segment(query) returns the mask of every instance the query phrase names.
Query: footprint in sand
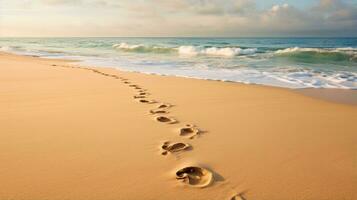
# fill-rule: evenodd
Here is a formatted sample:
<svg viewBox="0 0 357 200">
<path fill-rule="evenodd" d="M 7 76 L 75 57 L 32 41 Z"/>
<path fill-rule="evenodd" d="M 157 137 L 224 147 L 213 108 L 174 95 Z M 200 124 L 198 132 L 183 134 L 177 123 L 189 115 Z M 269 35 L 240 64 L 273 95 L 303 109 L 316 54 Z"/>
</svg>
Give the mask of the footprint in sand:
<svg viewBox="0 0 357 200">
<path fill-rule="evenodd" d="M 168 124 L 172 124 L 177 123 L 177 120 L 171 117 L 162 116 L 158 116 L 154 119 L 156 119 L 156 121 Z"/>
<path fill-rule="evenodd" d="M 157 108 L 160 109 L 166 109 L 172 107 L 172 105 L 167 103 L 161 103 L 160 106 L 159 104 Z"/>
<path fill-rule="evenodd" d="M 130 84 L 130 82 L 126 81 L 122 82 L 125 84 Z"/>
<path fill-rule="evenodd" d="M 208 170 L 207 169 L 195 166 L 191 166 L 180 169 L 176 173 L 176 179 L 181 181 L 189 186 L 201 188 L 209 186 L 213 181 L 213 173 Z"/>
<path fill-rule="evenodd" d="M 112 77 L 116 79 L 118 79 L 120 78 L 116 75 L 109 75 Z"/>
<path fill-rule="evenodd" d="M 154 100 L 140 99 L 137 101 L 141 103 L 151 104 L 158 103 Z"/>
<path fill-rule="evenodd" d="M 182 151 L 187 150 L 190 148 L 190 145 L 185 143 L 179 142 L 178 143 L 164 142 L 164 143 L 161 147 L 163 151 L 162 154 L 163 155 L 167 155 L 169 153 L 173 153 Z"/>
<path fill-rule="evenodd" d="M 139 86 L 134 84 L 132 84 L 128 86 L 131 87 L 135 89 L 139 90 L 143 89 Z"/>
<path fill-rule="evenodd" d="M 142 99 L 147 97 L 144 95 L 136 95 L 132 97 L 134 97 L 134 99 Z"/>
<path fill-rule="evenodd" d="M 143 92 L 139 91 L 138 95 L 149 95 L 149 93 L 145 92 Z"/>
<path fill-rule="evenodd" d="M 148 91 L 145 89 L 141 89 L 143 88 L 139 89 L 137 92 L 140 94 L 141 93 L 146 93 L 148 95 L 150 94 L 146 92 Z"/>
<path fill-rule="evenodd" d="M 179 132 L 180 136 L 187 137 L 190 139 L 192 139 L 200 134 L 200 131 L 196 126 L 188 124 L 187 123 L 186 127 L 180 128 Z"/>
<path fill-rule="evenodd" d="M 246 200 L 246 198 L 242 195 L 244 194 L 237 194 L 233 196 L 230 200 Z"/>
<path fill-rule="evenodd" d="M 164 109 L 153 109 L 149 111 L 151 112 L 149 113 L 154 114 L 167 114 L 170 112 Z"/>
</svg>

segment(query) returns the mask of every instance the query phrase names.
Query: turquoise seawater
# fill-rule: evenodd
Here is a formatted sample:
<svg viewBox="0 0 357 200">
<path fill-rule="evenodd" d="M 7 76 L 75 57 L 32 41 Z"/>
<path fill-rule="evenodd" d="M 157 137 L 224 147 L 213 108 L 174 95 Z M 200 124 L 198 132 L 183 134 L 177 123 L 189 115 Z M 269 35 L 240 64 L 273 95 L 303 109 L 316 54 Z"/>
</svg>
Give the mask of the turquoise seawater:
<svg viewBox="0 0 357 200">
<path fill-rule="evenodd" d="M 127 71 L 132 71 L 207 79 L 267 85 L 292 88 L 328 88 L 357 89 L 357 38 L 0 38 L 0 50 L 19 54 L 32 55 L 49 58 L 60 58 L 80 60 L 82 65 L 88 65 L 112 67 Z"/>
</svg>

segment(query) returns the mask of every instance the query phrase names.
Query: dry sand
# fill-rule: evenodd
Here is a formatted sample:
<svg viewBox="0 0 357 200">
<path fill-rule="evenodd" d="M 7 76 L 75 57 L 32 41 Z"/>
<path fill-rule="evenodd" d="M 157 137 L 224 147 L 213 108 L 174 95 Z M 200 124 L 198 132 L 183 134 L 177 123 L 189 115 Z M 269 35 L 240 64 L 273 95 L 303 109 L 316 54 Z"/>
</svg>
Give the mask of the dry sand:
<svg viewBox="0 0 357 200">
<path fill-rule="evenodd" d="M 196 200 L 229 200 L 236 194 L 242 194 L 234 199 L 259 200 L 357 200 L 357 106 L 329 102 L 305 96 L 288 89 L 220 82 L 122 72 L 113 69 L 97 68 L 98 71 L 67 67 L 75 64 L 57 60 L 50 60 L 0 53 L 0 200 Z M 154 102 L 164 102 L 173 105 L 163 114 L 150 114 L 160 104 Z M 192 186 L 207 186 L 203 188 L 191 187 L 181 180 L 176 180 L 176 172 L 181 169 L 178 176 L 186 176 L 180 172 L 188 172 Z M 148 90 L 140 95 L 148 98 L 133 98 L 139 94 L 139 87 Z M 126 84 L 118 77 L 127 78 L 130 83 Z M 158 122 L 155 116 L 168 116 Z M 155 100 L 147 103 L 140 103 L 142 99 Z M 166 154 L 161 148 L 165 141 Z M 197 166 L 202 168 L 185 168 L 190 166 Z"/>
</svg>

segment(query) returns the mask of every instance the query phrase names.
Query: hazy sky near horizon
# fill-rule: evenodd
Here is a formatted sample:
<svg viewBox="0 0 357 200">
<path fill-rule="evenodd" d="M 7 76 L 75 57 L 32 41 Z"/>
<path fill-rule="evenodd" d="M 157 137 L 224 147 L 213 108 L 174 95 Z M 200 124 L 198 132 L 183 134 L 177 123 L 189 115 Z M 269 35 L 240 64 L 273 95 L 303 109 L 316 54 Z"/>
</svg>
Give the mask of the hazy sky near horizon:
<svg viewBox="0 0 357 200">
<path fill-rule="evenodd" d="M 0 0 L 0 36 L 51 36 L 55 37 L 62 36 L 225 36 L 229 37 L 252 36 L 357 36 L 357 0 Z"/>
</svg>

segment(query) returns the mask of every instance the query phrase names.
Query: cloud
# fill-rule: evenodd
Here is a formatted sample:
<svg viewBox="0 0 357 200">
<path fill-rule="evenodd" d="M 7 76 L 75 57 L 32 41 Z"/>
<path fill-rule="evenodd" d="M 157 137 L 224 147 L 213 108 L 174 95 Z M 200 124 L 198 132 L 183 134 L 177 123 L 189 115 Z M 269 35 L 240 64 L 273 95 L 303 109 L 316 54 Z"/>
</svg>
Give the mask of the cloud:
<svg viewBox="0 0 357 200">
<path fill-rule="evenodd" d="M 348 4 L 341 0 L 320 0 L 318 6 L 314 8 L 314 11 L 318 13 L 319 15 L 324 16 L 327 20 L 336 21 L 353 20 L 357 20 L 357 7 L 351 4 Z"/>
<path fill-rule="evenodd" d="M 65 6 L 72 5 L 82 6 L 86 7 L 91 6 L 112 7 L 120 7 L 120 3 L 118 1 L 108 0 L 39 0 L 39 4 L 40 3 L 51 6 L 57 6 L 61 5 Z"/>
<path fill-rule="evenodd" d="M 70 4 L 74 4 L 81 3 L 81 0 L 41 0 L 42 3 L 50 5 L 55 5 Z"/>
<path fill-rule="evenodd" d="M 268 8 L 262 8 L 257 0 L 119 0 L 27 0 L 32 8 L 41 11 L 28 13 L 24 12 L 18 13 L 16 19 L 8 17 L 1 20 L 10 24 L 11 20 L 16 22 L 19 26 L 11 26 L 12 33 L 24 31 L 21 23 L 30 20 L 33 25 L 39 24 L 50 36 L 54 29 L 57 35 L 96 36 L 321 36 L 330 35 L 334 36 L 357 35 L 357 5 L 345 0 L 317 0 L 316 4 L 312 4 L 308 7 L 301 8 L 290 4 L 275 4 Z M 36 33 L 40 35 L 45 31 Z M 41 18 L 41 23 L 36 20 Z M 62 32 L 58 30 L 64 27 Z M 9 2 L 13 0 L 2 0 Z M 87 25 L 84 29 L 83 24 Z M 3 30 L 7 31 L 6 26 Z"/>
<path fill-rule="evenodd" d="M 217 0 L 201 0 L 199 1 L 192 1 L 190 2 L 191 6 L 191 10 L 193 13 L 205 15 L 234 15 L 246 13 L 247 10 L 254 11 L 255 9 L 255 5 L 254 0 L 227 0 L 223 1 Z"/>
<path fill-rule="evenodd" d="M 223 8 L 220 7 L 213 3 L 206 3 L 195 7 L 194 10 L 196 12 L 199 14 L 210 15 L 216 15 L 223 14 L 224 12 Z"/>
</svg>

